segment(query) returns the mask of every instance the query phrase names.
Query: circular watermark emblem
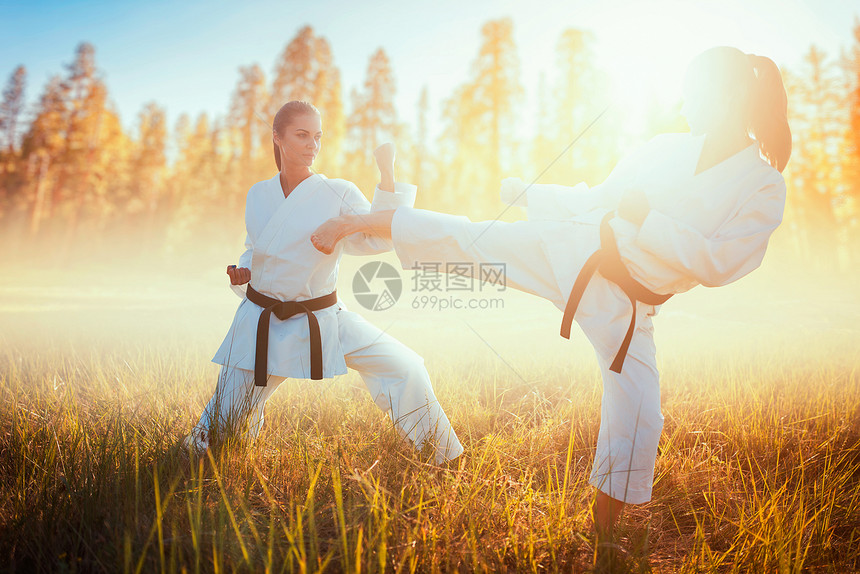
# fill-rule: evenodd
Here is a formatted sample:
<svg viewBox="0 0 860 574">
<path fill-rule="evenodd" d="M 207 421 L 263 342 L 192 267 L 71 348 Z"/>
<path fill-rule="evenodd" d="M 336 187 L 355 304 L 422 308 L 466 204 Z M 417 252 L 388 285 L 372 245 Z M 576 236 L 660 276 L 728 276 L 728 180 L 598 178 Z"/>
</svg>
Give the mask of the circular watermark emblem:
<svg viewBox="0 0 860 574">
<path fill-rule="evenodd" d="M 398 300 L 402 292 L 402 280 L 396 268 L 386 262 L 374 261 L 362 265 L 353 277 L 353 292 L 356 299 L 366 309 L 374 311 L 381 311 L 391 308 Z"/>
</svg>

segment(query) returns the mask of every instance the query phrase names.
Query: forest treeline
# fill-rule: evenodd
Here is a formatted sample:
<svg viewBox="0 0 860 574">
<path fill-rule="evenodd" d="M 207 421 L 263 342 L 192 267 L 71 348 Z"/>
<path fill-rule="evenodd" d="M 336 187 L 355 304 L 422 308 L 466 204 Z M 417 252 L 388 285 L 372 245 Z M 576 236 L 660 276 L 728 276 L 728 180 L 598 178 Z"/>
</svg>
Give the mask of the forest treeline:
<svg viewBox="0 0 860 574">
<path fill-rule="evenodd" d="M 377 179 L 371 152 L 382 141 L 397 141 L 399 178 L 420 185 L 419 207 L 467 214 L 473 219 L 496 217 L 501 209 L 497 194 L 501 178 L 515 174 L 549 183 L 601 182 L 632 142 L 623 129 L 623 109 L 603 115 L 568 151 L 557 157 L 603 110 L 609 98 L 609 79 L 594 63 L 594 38 L 588 31 L 568 29 L 557 39 L 555 61 L 544 63 L 552 75 L 541 74 L 534 105 L 527 106 L 511 19 L 487 21 L 467 79 L 442 101 L 439 113 L 430 118 L 429 87 L 425 85 L 413 110 L 398 110 L 394 105 L 397 83 L 389 58 L 381 47 L 369 57 L 364 84 L 350 89 L 347 99 L 329 41 L 305 25 L 285 46 L 268 74 L 257 64 L 240 67 L 228 110 L 217 116 L 183 114 L 169 127 L 164 107 L 153 101 L 142 106 L 130 130 L 125 128 L 102 78 L 93 44 L 81 43 L 63 71 L 51 78 L 31 104 L 26 67 L 18 66 L 6 82 L 0 106 L 0 238 L 8 255 L 37 251 L 53 253 L 56 261 L 84 251 L 117 248 L 133 257 L 144 252 L 165 258 L 205 243 L 240 250 L 245 192 L 255 182 L 275 175 L 270 129 L 265 123 L 289 99 L 313 101 L 323 115 L 325 138 L 315 171 L 353 181 L 369 195 Z M 783 69 L 795 149 L 786 174 L 789 204 L 774 248 L 819 270 L 849 269 L 860 262 L 860 22 L 855 22 L 853 43 L 836 58 L 810 46 L 801 68 Z M 661 132 L 686 130 L 678 106 L 661 108 L 655 103 L 639 141 Z M 532 134 L 525 138 L 512 128 L 527 115 Z M 428 125 L 442 126 L 432 136 Z"/>
</svg>

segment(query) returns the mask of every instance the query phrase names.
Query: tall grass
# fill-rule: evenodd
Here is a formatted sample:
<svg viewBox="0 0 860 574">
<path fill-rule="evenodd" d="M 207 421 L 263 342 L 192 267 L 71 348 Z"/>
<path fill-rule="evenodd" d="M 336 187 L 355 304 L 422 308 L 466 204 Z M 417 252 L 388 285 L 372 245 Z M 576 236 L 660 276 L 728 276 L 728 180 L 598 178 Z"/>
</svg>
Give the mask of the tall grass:
<svg viewBox="0 0 860 574">
<path fill-rule="evenodd" d="M 431 368 L 437 391 L 467 448 L 467 455 L 453 469 L 436 468 L 401 441 L 352 375 L 321 385 L 287 384 L 269 405 L 265 429 L 258 443 L 229 442 L 200 460 L 186 460 L 177 446 L 212 387 L 209 377 L 187 379 L 188 349 L 135 350 L 120 345 L 73 353 L 56 348 L 29 349 L 7 344 L 0 360 L 0 547 L 7 569 L 15 571 L 241 571 L 302 572 L 331 571 L 588 571 L 594 561 L 594 540 L 586 520 L 592 492 L 586 483 L 597 429 L 599 380 L 591 367 L 572 372 L 545 366 L 537 382 L 525 385 L 488 361 L 462 362 Z M 652 503 L 630 509 L 618 529 L 630 571 L 845 572 L 860 569 L 860 382 L 857 349 L 837 360 L 837 352 L 819 358 L 824 370 L 784 349 L 768 357 L 741 357 L 729 364 L 704 355 L 664 364 L 664 429 Z"/>
<path fill-rule="evenodd" d="M 104 282 L 74 284 L 73 307 L 60 309 L 52 302 L 71 299 L 23 289 L 17 308 L 10 301 L 15 289 L 3 288 L 0 335 L 0 570 L 23 572 L 450 572 L 454 571 L 571 572 L 600 571 L 588 514 L 594 491 L 587 483 L 599 424 L 600 376 L 583 337 L 568 342 L 557 337 L 558 312 L 547 305 L 524 309 L 510 298 L 502 315 L 380 314 L 372 320 L 423 354 L 437 394 L 467 450 L 457 464 L 440 469 L 403 442 L 353 373 L 331 381 L 286 381 L 270 401 L 260 439 L 251 445 L 232 438 L 200 459 L 187 459 L 179 445 L 214 389 L 217 368 L 208 362 L 238 300 L 195 291 L 202 280 L 132 293 Z M 678 297 L 656 317 L 664 425 L 651 503 L 627 508 L 615 533 L 627 556 L 619 572 L 860 572 L 860 350 L 855 299 L 821 300 L 815 310 L 804 296 L 748 298 L 726 288 Z M 704 322 L 700 313 L 705 298 L 711 301 Z"/>
</svg>

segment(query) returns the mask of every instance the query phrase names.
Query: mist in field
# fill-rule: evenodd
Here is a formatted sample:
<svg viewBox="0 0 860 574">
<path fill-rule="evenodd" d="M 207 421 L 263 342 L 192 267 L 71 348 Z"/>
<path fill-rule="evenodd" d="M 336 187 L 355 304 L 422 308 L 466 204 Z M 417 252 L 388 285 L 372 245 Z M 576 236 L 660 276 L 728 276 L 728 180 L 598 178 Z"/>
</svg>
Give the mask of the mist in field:
<svg viewBox="0 0 860 574">
<path fill-rule="evenodd" d="M 410 39 L 411 53 L 389 36 L 400 20 L 375 11 L 374 47 L 361 55 L 344 36 L 331 34 L 329 13 L 312 23 L 292 22 L 264 43 L 256 26 L 237 66 L 195 56 L 193 79 L 166 65 L 146 76 L 121 60 L 131 82 L 118 91 L 102 61 L 115 62 L 113 22 L 104 43 L 84 37 L 64 63 L 47 74 L 31 53 L 10 71 L 0 102 L 0 406 L 0 570 L 84 572 L 362 572 L 860 572 L 860 89 L 860 22 L 840 53 L 805 42 L 819 33 L 804 9 L 783 9 L 783 28 L 770 7 L 732 7 L 721 20 L 709 4 L 649 3 L 645 10 L 627 2 L 619 20 L 616 7 L 596 3 L 591 17 L 562 3 L 509 16 L 451 19 L 447 13 Z M 389 417 L 374 404 L 357 372 L 327 380 L 287 380 L 268 403 L 263 431 L 254 443 L 230 434 L 199 457 L 182 444 L 215 389 L 219 368 L 211 361 L 241 301 L 229 287 L 225 267 L 238 263 L 245 235 L 243 211 L 249 186 L 275 175 L 270 119 L 290 99 L 310 100 L 320 110 L 326 137 L 313 171 L 353 181 L 369 199 L 379 177 L 371 153 L 383 141 L 397 142 L 397 180 L 418 184 L 417 207 L 487 219 L 523 219 L 499 203 L 499 181 L 508 175 L 542 183 L 601 183 L 622 157 L 657 134 L 686 132 L 679 92 L 684 63 L 717 40 L 774 58 L 788 93 L 793 153 L 784 174 L 788 194 L 783 217 L 760 268 L 730 286 L 679 293 L 663 305 L 654 322 L 664 422 L 650 503 L 627 507 L 614 533 L 621 561 L 603 563 L 590 512 L 596 491 L 588 482 L 600 422 L 601 376 L 591 345 L 576 326 L 569 341 L 558 335 L 563 314 L 546 300 L 476 281 L 466 290 L 423 290 L 411 270 L 400 270 L 403 291 L 390 309 L 370 311 L 355 297 L 353 278 L 363 264 L 381 260 L 401 269 L 394 255 L 342 258 L 337 291 L 344 304 L 422 355 L 439 399 L 466 450 L 455 463 L 440 467 L 399 437 Z M 112 100 L 134 84 L 135 98 L 181 91 L 231 76 L 232 93 L 208 93 L 228 104 L 216 114 L 204 106 L 175 116 L 177 100 L 145 102 L 133 118 Z M 170 38 L 143 25 L 138 56 L 152 63 L 151 50 L 213 54 L 202 45 L 176 51 Z M 27 40 L 54 47 L 44 36 L 46 14 L 27 9 Z M 435 75 L 419 63 L 441 60 L 444 51 L 464 65 Z M 472 29 L 473 41 L 451 42 L 449 25 Z M 537 34 L 535 14 L 558 25 Z M 760 43 L 753 20 L 771 30 Z M 199 34 L 224 39 L 200 22 Z M 171 20 L 156 6 L 158 25 Z M 785 35 L 802 24 L 802 39 Z"/>
<path fill-rule="evenodd" d="M 114 247 L 104 238 L 101 245 L 63 251 L 62 244 L 36 252 L 22 243 L 20 251 L 10 250 L 11 271 L 0 280 L 0 333 L 9 346 L 62 344 L 82 351 L 93 345 L 112 351 L 139 345 L 199 347 L 200 357 L 187 357 L 194 364 L 209 359 L 227 331 L 240 300 L 230 289 L 225 267 L 236 262 L 242 249 L 241 217 L 222 232 L 191 238 L 181 250 L 147 252 L 147 237 L 119 236 Z M 730 362 L 737 355 L 771 354 L 783 350 L 796 359 L 806 356 L 812 365 L 826 352 L 830 361 L 856 360 L 850 351 L 860 343 L 860 293 L 857 273 L 809 266 L 794 260 L 794 253 L 780 248 L 783 230 L 778 230 L 761 267 L 735 283 L 721 288 L 699 287 L 670 299 L 654 319 L 659 358 L 664 361 L 682 360 L 685 356 L 721 357 Z M 475 360 L 494 348 L 505 357 L 546 361 L 552 365 L 595 364 L 589 345 L 580 331 L 570 342 L 557 335 L 562 315 L 551 303 L 511 289 L 476 281 L 469 288 L 432 292 L 418 284 L 418 271 L 402 269 L 393 252 L 374 257 L 343 256 L 339 273 L 338 294 L 345 304 L 425 355 L 456 362 Z M 360 266 L 372 261 L 385 261 L 399 270 L 404 291 L 395 305 L 382 311 L 366 310 L 353 296 L 353 278 Z M 476 300 L 477 309 L 453 308 L 453 300 Z M 428 297 L 448 299 L 447 308 L 431 307 Z"/>
<path fill-rule="evenodd" d="M 374 405 L 356 373 L 321 381 L 286 381 L 268 404 L 264 429 L 256 443 L 228 445 L 197 465 L 184 463 L 178 446 L 214 390 L 219 366 L 209 363 L 240 301 L 229 288 L 225 268 L 237 258 L 242 240 L 213 234 L 168 257 L 100 255 L 59 261 L 52 253 L 28 254 L 0 282 L 0 391 L 3 395 L 2 551 L 16 557 L 13 569 L 46 563 L 91 571 L 203 568 L 352 571 L 371 568 L 412 571 L 491 570 L 588 570 L 596 566 L 587 516 L 593 490 L 586 483 L 599 424 L 600 376 L 591 347 L 578 328 L 569 342 L 558 335 L 561 312 L 547 301 L 492 285 L 456 296 L 497 301 L 496 308 L 469 310 L 417 308 L 411 271 L 402 270 L 403 292 L 393 308 L 367 311 L 354 298 L 351 280 L 361 264 L 382 259 L 400 269 L 395 257 L 343 257 L 337 290 L 343 302 L 423 356 L 438 396 L 467 450 L 457 468 L 438 471 L 397 436 L 385 415 Z M 762 268 L 734 284 L 716 289 L 698 287 L 667 302 L 654 320 L 665 422 L 651 502 L 631 509 L 621 523 L 619 538 L 629 551 L 624 572 L 737 569 L 761 571 L 829 564 L 856 569 L 860 458 L 859 302 L 855 275 L 810 273 L 778 257 L 766 257 Z"/>
</svg>

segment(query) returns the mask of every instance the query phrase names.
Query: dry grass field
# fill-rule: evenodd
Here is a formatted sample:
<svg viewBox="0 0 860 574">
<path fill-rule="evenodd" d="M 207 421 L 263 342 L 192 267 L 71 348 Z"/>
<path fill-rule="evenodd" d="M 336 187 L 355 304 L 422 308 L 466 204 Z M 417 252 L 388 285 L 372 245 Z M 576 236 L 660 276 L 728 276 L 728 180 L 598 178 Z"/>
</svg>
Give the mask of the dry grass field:
<svg viewBox="0 0 860 574">
<path fill-rule="evenodd" d="M 408 279 L 402 300 L 392 310 L 364 312 L 349 292 L 353 272 L 363 259 L 344 260 L 339 291 L 347 304 L 424 356 L 438 395 L 467 450 L 455 466 L 439 469 L 402 442 L 354 373 L 327 381 L 287 381 L 268 405 L 265 426 L 257 443 L 227 442 L 201 460 L 186 460 L 178 446 L 214 389 L 218 367 L 209 362 L 238 305 L 219 266 L 123 269 L 108 266 L 21 271 L 0 283 L 0 570 L 23 572 L 557 572 L 607 571 L 597 560 L 587 511 L 594 492 L 586 485 L 599 423 L 600 377 L 592 351 L 580 331 L 569 342 L 557 336 L 561 314 L 548 303 L 505 291 L 503 309 L 443 312 L 411 309 Z M 700 287 L 667 303 L 655 320 L 665 422 L 651 503 L 627 509 L 620 523 L 616 541 L 627 551 L 620 572 L 855 572 L 860 570 L 860 305 L 855 278 L 815 279 L 764 269 L 733 285 L 715 290 Z"/>
</svg>

